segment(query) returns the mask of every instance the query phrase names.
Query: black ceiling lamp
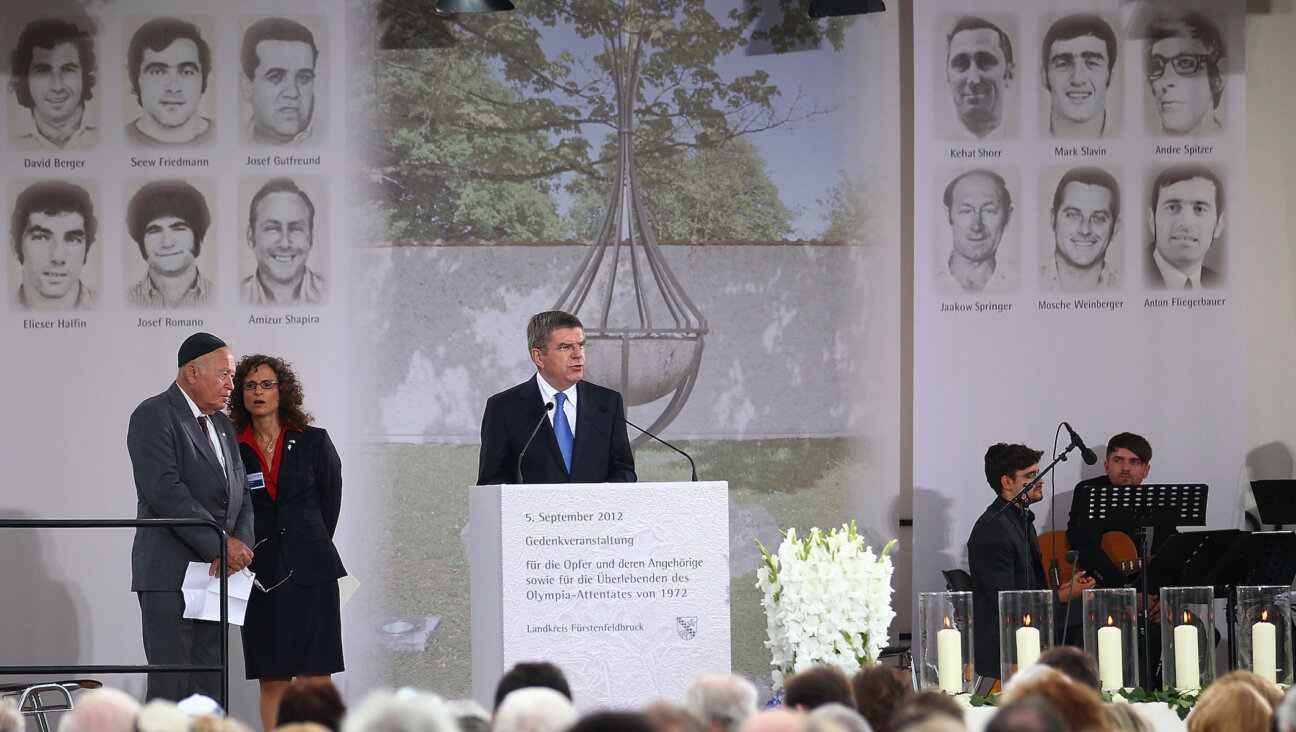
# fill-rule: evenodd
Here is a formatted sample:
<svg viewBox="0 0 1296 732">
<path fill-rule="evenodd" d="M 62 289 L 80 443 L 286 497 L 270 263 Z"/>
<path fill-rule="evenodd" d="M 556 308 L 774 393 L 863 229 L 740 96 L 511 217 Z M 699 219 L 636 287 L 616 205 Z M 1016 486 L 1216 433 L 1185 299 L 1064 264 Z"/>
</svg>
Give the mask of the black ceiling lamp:
<svg viewBox="0 0 1296 732">
<path fill-rule="evenodd" d="M 883 0 L 811 0 L 808 12 L 810 18 L 817 18 L 865 14 L 885 11 L 885 5 Z"/>
<path fill-rule="evenodd" d="M 508 0 L 436 0 L 436 10 L 441 13 L 484 13 L 515 10 L 515 6 Z"/>
</svg>

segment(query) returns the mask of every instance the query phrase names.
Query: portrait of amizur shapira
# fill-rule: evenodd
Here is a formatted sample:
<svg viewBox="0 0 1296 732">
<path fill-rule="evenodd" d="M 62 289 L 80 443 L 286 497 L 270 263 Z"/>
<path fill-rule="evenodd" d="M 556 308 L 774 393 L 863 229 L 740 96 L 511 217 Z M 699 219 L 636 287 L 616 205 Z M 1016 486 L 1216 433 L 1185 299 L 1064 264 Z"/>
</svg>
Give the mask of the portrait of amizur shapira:
<svg viewBox="0 0 1296 732">
<path fill-rule="evenodd" d="M 273 178 L 260 185 L 252 196 L 248 207 L 247 248 L 254 265 L 250 274 L 242 280 L 240 288 L 243 302 L 250 305 L 296 304 L 320 304 L 325 300 L 327 283 L 319 264 L 323 259 L 322 247 L 315 244 L 323 239 L 317 224 L 316 207 L 310 195 L 303 189 L 311 179 L 302 179 L 302 186 L 290 178 Z"/>
<path fill-rule="evenodd" d="M 1112 174 L 1100 167 L 1079 167 L 1066 170 L 1057 182 L 1046 221 L 1049 231 L 1043 235 L 1047 243 L 1040 255 L 1040 286 L 1043 291 L 1083 292 L 1116 289 L 1120 284 L 1123 250 L 1117 241 L 1120 229 L 1121 200 L 1120 185 Z"/>
<path fill-rule="evenodd" d="M 997 140 L 1016 135 L 1017 104 L 1014 86 L 1016 72 L 1011 38 L 1000 24 L 982 17 L 964 16 L 956 19 L 943 38 L 943 67 L 944 85 L 938 84 L 949 102 L 937 105 L 937 117 L 941 119 L 948 137 L 970 141 Z"/>
<path fill-rule="evenodd" d="M 214 138 L 214 123 L 211 117 L 212 101 L 208 92 L 212 61 L 210 48 L 198 25 L 182 19 L 163 17 L 149 20 L 140 25 L 131 36 L 127 50 L 127 74 L 131 92 L 126 116 L 135 118 L 125 126 L 126 137 L 130 142 L 150 147 L 190 146 L 207 144 Z"/>
<path fill-rule="evenodd" d="M 318 96 L 319 52 L 315 36 L 305 24 L 294 19 L 275 17 L 255 21 L 244 32 L 242 43 L 240 87 L 245 119 L 244 141 L 270 145 L 303 144 L 316 134 L 315 111 Z"/>
<path fill-rule="evenodd" d="M 13 299 L 18 307 L 29 310 L 68 310 L 89 309 L 95 305 L 96 293 L 92 284 L 97 281 L 97 259 L 90 259 L 97 234 L 97 222 L 91 197 L 84 187 L 65 181 L 41 181 L 27 187 L 17 194 L 11 218 L 12 259 L 10 265 Z"/>
<path fill-rule="evenodd" d="M 1217 134 L 1223 130 L 1222 103 L 1225 95 L 1227 64 L 1226 43 L 1218 25 L 1203 13 L 1192 11 L 1164 11 L 1147 24 L 1145 35 L 1144 73 L 1147 84 L 1147 97 L 1154 113 L 1153 132 L 1171 136 L 1199 136 Z"/>
<path fill-rule="evenodd" d="M 1047 131 L 1054 138 L 1096 139 L 1117 134 L 1120 127 L 1120 76 L 1117 72 L 1118 45 L 1116 33 L 1108 22 L 1096 14 L 1083 13 L 1065 16 L 1050 25 L 1044 35 L 1041 51 L 1041 79 L 1047 99 Z"/>
<path fill-rule="evenodd" d="M 1222 241 L 1225 228 L 1225 194 L 1222 182 L 1218 175 L 1208 167 L 1197 164 L 1182 164 L 1166 168 L 1157 174 L 1151 185 L 1151 194 L 1147 216 L 1152 242 L 1145 252 L 1145 271 L 1148 287 L 1167 289 L 1198 289 L 1221 286 L 1225 278 L 1217 265 L 1225 261 Z"/>
<path fill-rule="evenodd" d="M 1012 198 L 1007 181 L 998 173 L 985 169 L 973 169 L 957 175 L 945 186 L 942 198 L 944 212 L 949 225 L 950 245 L 947 249 L 938 246 L 935 279 L 937 290 L 944 293 L 983 293 L 990 294 L 1012 292 L 1017 289 L 1020 247 L 1004 241 L 1013 210 Z"/>
<path fill-rule="evenodd" d="M 142 262 L 145 269 L 142 276 L 127 292 L 127 298 L 133 305 L 154 308 L 183 308 L 208 304 L 214 293 L 213 281 L 203 273 L 200 262 L 214 263 L 214 257 L 202 257 L 212 218 L 205 196 L 192 183 L 178 179 L 146 182 L 130 197 L 126 211 L 127 232 L 138 250 L 126 248 L 127 272 L 138 271 Z"/>
<path fill-rule="evenodd" d="M 16 148 L 33 150 L 73 150 L 93 147 L 98 141 L 98 104 L 91 105 L 97 76 L 97 66 L 93 36 L 89 31 L 68 20 L 49 18 L 33 20 L 24 27 L 10 56 L 12 75 L 10 82 L 10 137 Z"/>
</svg>

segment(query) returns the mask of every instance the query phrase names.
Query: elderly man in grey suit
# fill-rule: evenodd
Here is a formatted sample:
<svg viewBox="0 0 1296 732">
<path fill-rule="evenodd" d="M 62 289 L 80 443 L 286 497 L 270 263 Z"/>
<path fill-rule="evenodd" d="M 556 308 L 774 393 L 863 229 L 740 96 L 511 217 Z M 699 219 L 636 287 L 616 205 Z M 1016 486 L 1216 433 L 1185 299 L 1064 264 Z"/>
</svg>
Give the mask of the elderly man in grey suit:
<svg viewBox="0 0 1296 732">
<path fill-rule="evenodd" d="M 214 520 L 227 534 L 227 575 L 247 567 L 252 558 L 253 514 L 248 483 L 233 427 L 223 410 L 233 389 L 234 360 L 231 350 L 216 336 L 198 332 L 185 340 L 178 352 L 178 377 L 167 391 L 143 401 L 131 415 L 127 439 L 137 493 L 137 518 L 198 518 Z M 132 551 L 132 587 L 140 601 L 145 654 L 150 664 L 187 664 L 218 665 L 221 639 L 218 623 L 183 619 L 184 599 L 180 588 L 189 562 L 210 563 L 209 576 L 220 570 L 220 538 L 207 527 L 137 528 Z M 179 700 L 197 692 L 215 698 L 220 696 L 219 673 L 149 673 L 146 697 Z"/>
</svg>

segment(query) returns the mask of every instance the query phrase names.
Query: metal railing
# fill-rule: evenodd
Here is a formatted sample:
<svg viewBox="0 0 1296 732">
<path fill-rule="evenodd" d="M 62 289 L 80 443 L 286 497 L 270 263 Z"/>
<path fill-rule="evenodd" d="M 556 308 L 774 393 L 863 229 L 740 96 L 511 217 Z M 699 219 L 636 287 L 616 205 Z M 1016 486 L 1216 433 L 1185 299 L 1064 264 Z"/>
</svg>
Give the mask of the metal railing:
<svg viewBox="0 0 1296 732">
<path fill-rule="evenodd" d="M 112 674 L 221 672 L 220 706 L 228 711 L 229 681 L 228 638 L 229 634 L 227 584 L 228 578 L 223 572 L 220 577 L 220 629 L 221 635 L 220 662 L 218 666 L 194 664 L 92 665 L 54 665 L 0 666 L 0 675 L 49 674 Z M 0 529 L 9 528 L 164 528 L 188 526 L 209 527 L 220 535 L 220 566 L 227 566 L 227 535 L 220 525 L 209 519 L 16 519 L 0 518 Z"/>
</svg>

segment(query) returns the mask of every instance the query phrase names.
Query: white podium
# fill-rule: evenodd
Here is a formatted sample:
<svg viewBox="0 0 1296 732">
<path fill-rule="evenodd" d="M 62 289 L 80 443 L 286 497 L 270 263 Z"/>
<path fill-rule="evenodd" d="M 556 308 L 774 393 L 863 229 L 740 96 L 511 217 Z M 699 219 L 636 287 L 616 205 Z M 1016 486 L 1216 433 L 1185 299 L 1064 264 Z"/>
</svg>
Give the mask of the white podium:
<svg viewBox="0 0 1296 732">
<path fill-rule="evenodd" d="M 473 698 L 490 710 L 496 684 L 503 672 L 519 661 L 549 661 L 564 669 L 579 710 L 638 708 L 656 698 L 679 702 L 688 683 L 703 670 L 730 670 L 729 553 L 727 482 L 680 482 L 480 486 L 470 488 L 470 539 Z"/>
</svg>

